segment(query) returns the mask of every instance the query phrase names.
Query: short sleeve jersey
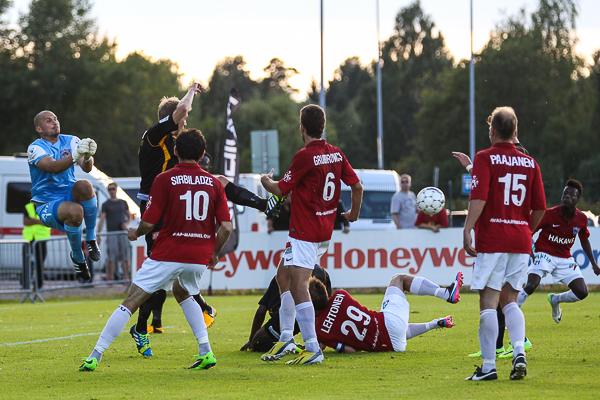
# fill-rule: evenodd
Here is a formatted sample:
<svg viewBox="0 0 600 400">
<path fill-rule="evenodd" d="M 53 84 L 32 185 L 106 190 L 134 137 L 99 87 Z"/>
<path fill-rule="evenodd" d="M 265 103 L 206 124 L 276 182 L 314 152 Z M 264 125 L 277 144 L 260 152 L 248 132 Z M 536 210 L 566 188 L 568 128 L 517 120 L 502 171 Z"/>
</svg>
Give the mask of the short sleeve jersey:
<svg viewBox="0 0 600 400">
<path fill-rule="evenodd" d="M 414 225 L 417 226 L 422 224 L 435 225 L 439 225 L 443 227 L 448 228 L 449 225 L 448 220 L 448 215 L 445 209 L 433 215 L 428 215 L 421 211 L 418 212 L 417 218 Z"/>
<path fill-rule="evenodd" d="M 415 221 L 417 217 L 417 205 L 416 196 L 413 192 L 405 193 L 401 191 L 395 193 L 392 197 L 390 205 L 390 214 L 398 214 L 398 220 L 402 229 L 406 229 L 415 228 Z"/>
<path fill-rule="evenodd" d="M 590 235 L 587 225 L 587 216 L 579 210 L 576 209 L 573 217 L 568 222 L 564 217 L 562 211 L 562 206 L 558 206 L 550 208 L 546 211 L 536 230 L 541 230 L 541 231 L 535 243 L 535 252 L 543 252 L 555 257 L 564 258 L 571 258 L 570 251 L 578 235 L 580 240 L 587 240 Z"/>
<path fill-rule="evenodd" d="M 49 156 L 56 160 L 66 157 L 70 157 L 77 147 L 79 143 L 80 139 L 75 136 L 60 134 L 56 143 L 52 143 L 41 138 L 36 140 L 27 149 L 29 167 L 32 184 L 32 201 L 43 203 L 61 199 L 66 199 L 70 192 L 73 185 L 76 181 L 73 165 L 63 172 L 56 174 L 43 170 L 37 166 L 38 162 L 45 156 Z"/>
<path fill-rule="evenodd" d="M 319 343 L 334 348 L 339 344 L 350 346 L 356 350 L 369 351 L 393 351 L 393 347 L 386 327 L 383 313 L 369 310 L 351 297 L 349 293 L 344 290 L 337 290 L 329 299 L 329 306 L 318 313 L 316 321 L 316 332 Z"/>
<path fill-rule="evenodd" d="M 173 168 L 157 176 L 151 190 L 147 203 L 146 210 L 142 218 L 146 222 L 156 225 L 163 216 L 164 224 L 154 244 L 150 258 L 156 261 L 164 261 L 199 264 L 206 265 L 210 260 L 215 243 L 216 224 L 226 221 L 231 221 L 223 186 L 220 181 L 201 169 L 197 164 L 178 164 Z"/>
<path fill-rule="evenodd" d="M 110 232 L 122 230 L 121 224 L 127 221 L 127 216 L 128 206 L 126 201 L 119 199 L 115 200 L 109 200 L 103 203 L 101 207 L 101 212 L 106 214 L 107 231 Z"/>
<path fill-rule="evenodd" d="M 141 179 L 140 186 L 140 193 L 147 196 L 157 175 L 171 168 L 178 163 L 178 159 L 174 154 L 174 149 L 175 141 L 172 132 L 177 130 L 177 124 L 175 123 L 171 114 L 152 126 L 143 134 L 139 150 L 139 166 Z"/>
<path fill-rule="evenodd" d="M 329 144 L 324 140 L 320 139 L 311 142 L 295 154 L 290 168 L 279 182 L 279 187 L 284 195 L 294 191 L 291 204 L 292 209 L 289 235 L 293 238 L 309 242 L 320 242 L 327 241 L 331 238 L 338 204 L 341 192 L 341 181 L 350 186 L 357 183 L 359 179 L 342 152 L 336 147 Z"/>
<path fill-rule="evenodd" d="M 531 241 L 530 214 L 531 210 L 542 210 L 546 209 L 544 191 L 540 169 L 534 159 L 518 151 L 512 143 L 496 143 L 491 148 L 478 152 L 474 160 L 470 200 L 476 199 L 485 200 L 486 204 L 475 226 L 475 246 L 478 252 L 485 253 L 531 253 Z"/>
</svg>

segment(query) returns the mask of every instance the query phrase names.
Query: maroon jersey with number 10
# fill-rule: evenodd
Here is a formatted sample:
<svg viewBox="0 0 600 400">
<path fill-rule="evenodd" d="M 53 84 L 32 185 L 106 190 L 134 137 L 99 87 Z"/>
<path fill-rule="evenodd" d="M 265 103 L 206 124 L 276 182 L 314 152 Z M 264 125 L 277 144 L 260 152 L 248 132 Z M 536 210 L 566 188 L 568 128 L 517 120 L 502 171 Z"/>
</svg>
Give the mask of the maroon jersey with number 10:
<svg viewBox="0 0 600 400">
<path fill-rule="evenodd" d="M 324 140 L 320 139 L 311 142 L 299 151 L 294 157 L 290 168 L 279 182 L 279 187 L 284 195 L 293 191 L 289 237 L 309 242 L 323 242 L 331 239 L 338 204 L 341 192 L 341 181 L 350 186 L 357 183 L 359 179 L 342 152 L 336 147 L 329 144 Z"/>
<path fill-rule="evenodd" d="M 340 344 L 349 346 L 358 351 L 394 351 L 386 326 L 383 313 L 372 311 L 363 306 L 351 297 L 349 293 L 344 290 L 337 290 L 329 299 L 329 306 L 318 313 L 316 321 L 316 330 L 318 342 L 326 346 L 334 348 Z"/>
<path fill-rule="evenodd" d="M 530 215 L 531 210 L 542 210 L 546 209 L 544 191 L 540 169 L 534 159 L 518 151 L 513 143 L 496 143 L 491 148 L 478 152 L 474 158 L 471 194 L 470 200 L 479 199 L 487 202 L 475 226 L 475 249 L 481 253 L 530 253 L 532 241 L 530 224 L 531 220 Z"/>
<path fill-rule="evenodd" d="M 142 218 L 146 222 L 154 224 L 158 223 L 162 215 L 164 222 L 152 250 L 151 259 L 157 261 L 164 261 L 199 264 L 206 265 L 210 260 L 215 243 L 216 224 L 226 221 L 231 221 L 223 186 L 219 180 L 203 170 L 197 164 L 181 163 L 171 169 L 158 175 L 152 185 L 145 213 Z"/>
</svg>

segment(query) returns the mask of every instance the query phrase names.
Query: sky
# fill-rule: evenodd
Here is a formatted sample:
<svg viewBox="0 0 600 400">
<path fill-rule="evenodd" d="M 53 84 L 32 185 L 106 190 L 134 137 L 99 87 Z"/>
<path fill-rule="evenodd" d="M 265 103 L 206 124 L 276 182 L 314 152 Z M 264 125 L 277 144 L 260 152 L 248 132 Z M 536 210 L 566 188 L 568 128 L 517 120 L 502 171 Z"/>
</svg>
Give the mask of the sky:
<svg viewBox="0 0 600 400">
<path fill-rule="evenodd" d="M 118 44 L 117 59 L 123 58 L 133 51 L 139 51 L 153 59 L 168 58 L 179 64 L 185 85 L 195 80 L 207 85 L 216 63 L 228 56 L 243 55 L 253 80 L 264 76 L 263 69 L 274 56 L 284 61 L 286 66 L 295 68 L 301 73 L 290 79 L 291 85 L 301 91 L 297 99 L 305 98 L 312 77 L 321 82 L 320 17 L 320 0 L 121 0 L 90 0 L 94 4 L 90 15 L 95 18 L 99 34 L 116 40 Z M 377 0 L 323 0 L 324 29 L 324 84 L 333 79 L 335 71 L 346 58 L 358 55 L 365 66 L 377 57 Z M 446 45 L 455 59 L 470 58 L 470 0 L 421 0 L 421 7 L 445 38 Z M 486 44 L 494 27 L 509 16 L 516 16 L 523 7 L 529 16 L 537 7 L 539 0 L 473 0 L 473 48 L 476 53 Z M 579 0 L 579 16 L 576 22 L 579 43 L 575 50 L 590 62 L 593 52 L 600 49 L 600 0 Z M 379 37 L 383 42 L 394 33 L 395 17 L 400 9 L 411 4 L 412 0 L 379 0 Z M 13 0 L 11 19 L 16 22 L 18 14 L 27 12 L 31 0 Z"/>
</svg>

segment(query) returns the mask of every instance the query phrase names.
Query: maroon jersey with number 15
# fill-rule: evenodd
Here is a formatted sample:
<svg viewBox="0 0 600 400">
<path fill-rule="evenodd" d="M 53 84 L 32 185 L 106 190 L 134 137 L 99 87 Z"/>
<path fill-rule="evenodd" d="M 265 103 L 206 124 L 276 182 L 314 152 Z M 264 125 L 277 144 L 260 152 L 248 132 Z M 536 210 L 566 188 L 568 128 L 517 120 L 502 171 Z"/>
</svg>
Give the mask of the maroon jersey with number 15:
<svg viewBox="0 0 600 400">
<path fill-rule="evenodd" d="M 150 258 L 156 261 L 164 261 L 199 264 L 206 265 L 210 260 L 215 243 L 216 224 L 226 221 L 231 221 L 223 186 L 219 180 L 203 170 L 197 164 L 181 163 L 171 169 L 158 175 L 152 185 L 146 209 L 142 219 L 149 223 L 156 224 L 163 217 L 163 226 L 154 244 Z"/>
<path fill-rule="evenodd" d="M 349 346 L 358 351 L 394 351 L 386 326 L 383 313 L 372 311 L 363 306 L 351 297 L 349 293 L 344 290 L 337 290 L 329 299 L 329 306 L 318 313 L 316 321 L 316 330 L 318 342 L 326 346 L 335 348 L 340 344 Z"/>
<path fill-rule="evenodd" d="M 478 152 L 474 158 L 471 194 L 470 199 L 486 200 L 486 204 L 475 226 L 475 249 L 481 253 L 530 253 L 532 244 L 530 223 L 531 219 L 530 214 L 531 210 L 545 210 L 545 198 L 540 169 L 534 159 L 518 151 L 513 143 L 495 143 L 491 148 Z"/>
<path fill-rule="evenodd" d="M 357 183 L 359 179 L 342 152 L 336 147 L 329 144 L 323 139 L 311 141 L 295 155 L 290 168 L 279 182 L 279 187 L 283 194 L 289 194 L 293 189 L 289 237 L 309 242 L 322 242 L 327 241 L 331 238 L 338 204 L 341 192 L 341 181 L 350 186 Z"/>
</svg>

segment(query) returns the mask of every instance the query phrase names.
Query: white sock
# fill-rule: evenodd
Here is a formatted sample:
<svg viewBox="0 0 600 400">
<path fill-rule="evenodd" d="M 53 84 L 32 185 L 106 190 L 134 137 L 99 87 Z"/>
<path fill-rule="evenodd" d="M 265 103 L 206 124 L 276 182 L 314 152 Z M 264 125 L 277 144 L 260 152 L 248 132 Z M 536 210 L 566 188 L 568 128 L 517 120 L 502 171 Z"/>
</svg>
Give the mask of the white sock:
<svg viewBox="0 0 600 400">
<path fill-rule="evenodd" d="M 505 316 L 505 321 L 509 334 L 513 348 L 513 357 L 520 354 L 524 354 L 525 328 L 525 321 L 524 314 L 515 302 L 511 302 L 502 309 Z"/>
<path fill-rule="evenodd" d="M 199 345 L 199 355 L 203 356 L 210 352 L 211 350 L 208 337 L 207 328 L 204 319 L 202 310 L 198 303 L 190 296 L 179 304 L 181 307 L 185 317 L 192 330 Z"/>
<path fill-rule="evenodd" d="M 439 319 L 435 319 L 427 323 L 409 323 L 406 335 L 407 340 L 425 333 L 433 329 L 440 328 L 437 323 Z"/>
<path fill-rule="evenodd" d="M 562 303 L 568 303 L 573 302 L 582 301 L 582 299 L 579 299 L 570 289 L 568 292 L 564 292 L 560 294 L 556 295 L 556 293 L 552 298 L 552 299 L 555 304 Z"/>
<path fill-rule="evenodd" d="M 448 299 L 449 295 L 448 291 L 444 288 L 440 288 L 440 286 L 425 278 L 421 277 L 415 277 L 412 282 L 410 289 L 410 293 L 421 296 L 425 295 L 437 297 L 446 300 Z"/>
<path fill-rule="evenodd" d="M 498 334 L 498 330 L 497 311 L 494 309 L 485 309 L 480 312 L 479 333 L 479 338 L 483 361 L 482 372 L 486 373 L 495 368 L 496 356 L 496 342 Z"/>
<path fill-rule="evenodd" d="M 313 304 L 309 300 L 309 302 L 300 303 L 295 307 L 296 311 L 296 318 L 298 322 L 307 351 L 314 353 L 319 351 L 315 326 L 315 313 Z"/>
<path fill-rule="evenodd" d="M 517 301 L 517 305 L 520 307 L 522 307 L 523 303 L 526 301 L 529 296 L 524 290 L 521 290 L 518 295 Z"/>
<path fill-rule="evenodd" d="M 293 338 L 294 324 L 296 317 L 296 310 L 294 301 L 290 291 L 285 291 L 281 296 L 281 303 L 279 317 L 280 315 L 280 337 L 279 341 L 285 342 Z"/>
<path fill-rule="evenodd" d="M 107 322 L 100 336 L 94 349 L 95 352 L 103 354 L 110 345 L 123 330 L 132 314 L 125 306 L 119 305 L 117 309 L 113 313 Z M 94 354 L 92 352 L 91 358 Z"/>
</svg>

